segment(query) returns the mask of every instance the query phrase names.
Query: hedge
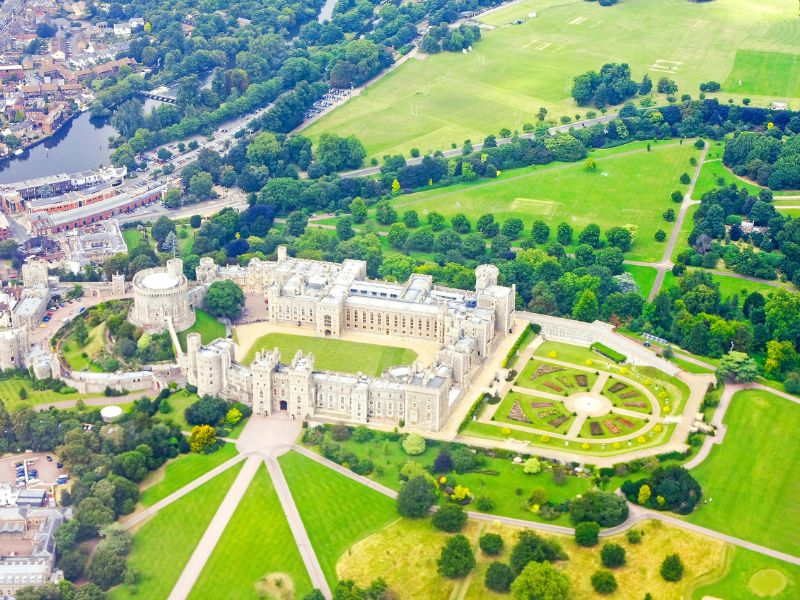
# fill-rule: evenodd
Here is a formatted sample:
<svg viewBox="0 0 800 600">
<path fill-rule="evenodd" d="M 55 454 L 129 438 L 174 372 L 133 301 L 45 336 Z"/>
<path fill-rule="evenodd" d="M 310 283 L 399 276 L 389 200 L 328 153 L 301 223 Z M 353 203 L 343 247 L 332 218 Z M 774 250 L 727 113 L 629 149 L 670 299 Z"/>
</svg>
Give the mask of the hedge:
<svg viewBox="0 0 800 600">
<path fill-rule="evenodd" d="M 490 395 L 486 393 L 482 393 L 479 397 L 473 404 L 468 412 L 460 424 L 457 431 L 461 433 L 473 419 L 480 415 L 485 406 Z"/>
<path fill-rule="evenodd" d="M 627 360 L 626 356 L 599 342 L 595 342 L 589 347 L 594 351 L 603 356 L 617 363 L 621 363 Z"/>
<path fill-rule="evenodd" d="M 508 368 L 514 365 L 518 356 L 517 354 L 520 348 L 524 347 L 531 335 L 537 335 L 541 330 L 541 326 L 534 323 L 530 323 L 523 331 L 507 354 L 502 364 L 502 368 Z"/>
</svg>

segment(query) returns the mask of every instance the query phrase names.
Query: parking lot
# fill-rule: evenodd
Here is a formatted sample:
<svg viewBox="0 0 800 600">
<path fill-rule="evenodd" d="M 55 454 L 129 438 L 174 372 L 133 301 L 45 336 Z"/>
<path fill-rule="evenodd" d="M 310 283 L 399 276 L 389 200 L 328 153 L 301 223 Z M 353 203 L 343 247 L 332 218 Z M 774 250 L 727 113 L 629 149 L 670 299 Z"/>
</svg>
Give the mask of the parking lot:
<svg viewBox="0 0 800 600">
<path fill-rule="evenodd" d="M 8 483 L 13 487 L 34 487 L 40 485 L 51 485 L 56 484 L 58 476 L 68 474 L 64 468 L 58 468 L 56 455 L 41 453 L 23 453 L 0 459 L 0 482 Z M 53 461 L 47 461 L 47 456 L 51 457 Z M 18 468 L 18 463 L 22 463 L 22 469 Z M 23 473 L 19 478 L 18 473 Z"/>
<path fill-rule="evenodd" d="M 63 301 L 64 306 L 57 305 L 52 311 L 52 316 L 46 321 L 40 321 L 38 328 L 31 333 L 31 343 L 41 343 L 44 347 L 48 344 L 50 339 L 60 327 L 80 313 L 82 308 L 92 306 L 103 299 L 90 297 L 71 301 Z"/>
</svg>

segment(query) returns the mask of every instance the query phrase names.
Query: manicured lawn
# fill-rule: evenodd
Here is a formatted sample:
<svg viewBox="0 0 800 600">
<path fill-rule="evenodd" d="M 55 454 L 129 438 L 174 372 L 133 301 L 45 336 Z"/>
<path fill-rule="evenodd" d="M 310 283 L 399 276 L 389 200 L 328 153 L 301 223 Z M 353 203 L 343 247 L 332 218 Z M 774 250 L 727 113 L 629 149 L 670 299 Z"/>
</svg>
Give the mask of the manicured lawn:
<svg viewBox="0 0 800 600">
<path fill-rule="evenodd" d="M 386 369 L 393 366 L 411 364 L 418 355 L 411 349 L 348 341 L 330 338 L 320 338 L 278 333 L 270 333 L 259 338 L 250 349 L 242 363 L 250 364 L 259 350 L 272 350 L 275 346 L 280 350 L 282 361 L 289 363 L 298 350 L 315 355 L 314 368 L 318 370 L 328 370 L 351 373 L 361 372 L 367 375 L 379 375 Z"/>
<path fill-rule="evenodd" d="M 209 454 L 199 454 L 191 453 L 182 455 L 172 460 L 163 467 L 162 478 L 151 485 L 145 480 L 142 484 L 144 488 L 140 496 L 141 506 L 148 507 L 188 484 L 207 472 L 237 455 L 235 444 L 225 444 L 216 452 Z"/>
<path fill-rule="evenodd" d="M 739 547 L 729 547 L 727 561 L 721 568 L 717 581 L 704 585 L 699 585 L 693 590 L 692 599 L 699 600 L 709 597 L 723 598 L 727 600 L 748 600 L 758 597 L 766 597 L 776 600 L 793 600 L 800 597 L 800 567 Z"/>
<path fill-rule="evenodd" d="M 195 310 L 196 319 L 195 323 L 189 328 L 178 333 L 178 337 L 183 350 L 186 351 L 186 342 L 188 334 L 193 333 L 200 333 L 202 343 L 206 344 L 211 342 L 218 338 L 226 338 L 226 329 L 225 325 L 210 314 L 200 309 Z"/>
<path fill-rule="evenodd" d="M 746 49 L 737 50 L 733 69 L 724 83 L 723 89 L 727 92 L 754 94 L 789 97 L 800 97 L 800 55 L 793 53 L 772 52 Z"/>
<path fill-rule="evenodd" d="M 102 372 L 101 368 L 92 361 L 97 358 L 105 347 L 105 323 L 102 322 L 89 330 L 89 340 L 85 346 L 80 346 L 72 334 L 66 337 L 61 344 L 60 348 L 63 356 L 72 369 L 81 371 L 86 370 L 94 372 Z M 86 353 L 86 357 L 82 356 Z"/>
<path fill-rule="evenodd" d="M 61 394 L 51 390 L 36 391 L 32 389 L 30 381 L 14 377 L 9 379 L 0 379 L 0 398 L 4 403 L 7 410 L 11 411 L 20 406 L 34 406 L 38 405 L 88 397 L 90 394 L 73 393 Z M 19 396 L 19 392 L 23 387 L 27 393 L 27 398 L 23 400 Z"/>
<path fill-rule="evenodd" d="M 142 233 L 136 229 L 127 229 L 122 231 L 123 238 L 127 246 L 129 252 L 130 252 L 137 248 L 142 242 Z"/>
<path fill-rule="evenodd" d="M 673 253 L 671 259 L 675 261 L 680 253 L 688 247 L 688 239 L 694 227 L 694 219 L 693 217 L 700 205 L 698 204 L 688 206 L 683 223 L 678 235 Z M 676 213 L 677 213 L 679 205 L 675 204 Z"/>
<path fill-rule="evenodd" d="M 365 143 L 369 157 L 408 152 L 415 146 L 424 153 L 462 143 L 467 138 L 477 141 L 503 127 L 520 130 L 525 122 L 535 123 L 539 106 L 550 110 L 549 118 L 584 115 L 589 108 L 576 106 L 569 94 L 573 76 L 600 68 L 606 62 L 628 62 L 636 81 L 647 72 L 655 82 L 664 75 L 677 81 L 680 92 L 697 97 L 699 83 L 713 79 L 726 85 L 720 99 L 751 97 L 754 105 L 767 106 L 769 97 L 791 102 L 798 97 L 796 69 L 789 70 L 794 61 L 777 60 L 772 54 L 797 55 L 800 37 L 794 4 L 783 0 L 768 0 L 759 4 L 758 18 L 753 18 L 751 3 L 746 0 L 698 3 L 677 0 L 626 2 L 624 7 L 602 7 L 597 3 L 577 2 L 565 3 L 560 0 L 525 0 L 481 18 L 495 29 L 482 29 L 482 37 L 468 54 L 447 52 L 412 59 L 303 131 L 315 140 L 322 133 L 355 134 Z M 768 48 L 770 52 L 747 51 L 754 56 L 744 55 L 741 48 Z M 516 19 L 525 23 L 510 25 Z"/>
<path fill-rule="evenodd" d="M 198 395 L 182 389 L 169 396 L 166 400 L 170 408 L 169 413 L 156 413 L 157 417 L 165 421 L 170 420 L 176 424 L 184 431 L 188 431 L 192 428 L 185 420 L 184 412 L 186 408 L 199 399 Z"/>
<path fill-rule="evenodd" d="M 698 365 L 686 360 L 680 358 L 674 355 L 669 361 L 686 371 L 690 373 L 701 374 L 713 373 L 713 371 L 702 366 Z"/>
<path fill-rule="evenodd" d="M 555 394 L 561 394 L 566 391 L 571 394 L 581 391 L 589 391 L 597 378 L 595 372 L 568 368 L 550 364 L 543 361 L 530 360 L 516 380 L 514 385 Z M 552 368 L 560 369 L 547 373 L 543 371 Z M 580 385 L 577 381 L 585 379 L 586 385 Z M 586 366 L 585 360 L 582 366 Z"/>
<path fill-rule="evenodd" d="M 266 468 L 262 466 L 258 471 L 189 595 L 189 599 L 231 598 L 242 599 L 266 597 L 258 592 L 260 579 L 273 574 L 284 574 L 284 587 L 289 579 L 298 599 L 312 590 L 312 585 L 286 519 L 275 489 Z"/>
<path fill-rule="evenodd" d="M 135 570 L 139 575 L 139 580 L 135 587 L 123 585 L 116 588 L 110 593 L 111 600 L 132 600 L 140 598 L 167 598 L 221 502 L 242 466 L 241 462 L 162 510 L 142 525 L 134 535 L 132 548 L 128 561 L 128 568 Z"/>
<path fill-rule="evenodd" d="M 339 559 L 353 544 L 387 525 L 398 517 L 393 500 L 297 453 L 291 452 L 280 457 L 279 462 L 290 487 L 291 492 L 327 581 L 333 587 L 337 581 L 336 564 Z"/>
<path fill-rule="evenodd" d="M 625 270 L 630 273 L 638 286 L 641 294 L 646 299 L 655 281 L 657 273 L 656 269 L 652 267 L 633 265 L 625 265 Z"/>
<path fill-rule="evenodd" d="M 721 159 L 708 159 L 704 162 L 692 197 L 699 200 L 707 192 L 720 187 L 719 180 L 723 180 L 723 185 L 727 186 L 734 183 L 741 189 L 744 188 L 752 195 L 757 195 L 762 188 L 745 181 L 726 169 Z"/>
<path fill-rule="evenodd" d="M 794 555 L 800 555 L 800 538 L 790 533 L 796 531 L 800 525 L 800 504 L 796 501 L 800 493 L 800 446 L 793 442 L 800 417 L 800 406 L 787 400 L 759 390 L 737 392 L 733 399 L 724 420 L 728 428 L 723 445 L 714 446 L 709 457 L 692 472 L 702 486 L 704 498 L 713 500 L 708 504 L 704 504 L 688 519 L 692 522 Z"/>
<path fill-rule="evenodd" d="M 592 155 L 598 163 L 598 169 L 590 173 L 582 163 L 560 163 L 505 171 L 495 180 L 483 180 L 399 196 L 393 202 L 399 213 L 414 208 L 422 215 L 427 211 L 435 210 L 448 217 L 463 211 L 474 223 L 482 214 L 491 213 L 501 222 L 512 216 L 521 218 L 525 223 L 525 236 L 529 235 L 531 224 L 538 219 L 547 222 L 553 233 L 560 222 L 569 222 L 575 230 L 575 237 L 588 223 L 596 223 L 604 230 L 629 223 L 639 227 L 633 247 L 625 256 L 634 260 L 656 260 L 661 258 L 664 245 L 654 240 L 655 231 L 667 225 L 659 215 L 674 205 L 669 196 L 673 190 L 685 191 L 686 186 L 679 183 L 680 173 L 692 171 L 688 158 L 700 155 L 693 145 L 671 141 L 652 145 L 652 152 L 647 152 L 645 142 L 637 142 L 611 149 L 595 151 Z"/>
<path fill-rule="evenodd" d="M 499 406 L 493 418 L 494 421 L 502 422 L 529 427 L 548 432 L 566 434 L 574 419 L 566 410 L 562 402 L 550 400 L 512 391 L 503 400 Z M 510 412 L 517 403 L 527 419 L 528 423 L 515 419 L 510 418 Z M 531 407 L 531 402 L 544 403 L 549 403 L 553 406 L 535 408 Z M 559 426 L 555 427 L 548 422 L 554 419 L 564 420 Z"/>
</svg>

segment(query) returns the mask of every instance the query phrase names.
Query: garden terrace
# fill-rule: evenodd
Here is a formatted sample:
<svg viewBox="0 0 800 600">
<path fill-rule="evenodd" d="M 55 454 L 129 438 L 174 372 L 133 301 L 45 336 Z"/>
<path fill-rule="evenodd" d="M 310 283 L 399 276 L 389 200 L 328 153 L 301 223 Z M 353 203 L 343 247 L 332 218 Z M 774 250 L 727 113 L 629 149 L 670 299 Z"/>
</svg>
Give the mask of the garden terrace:
<svg viewBox="0 0 800 600">
<path fill-rule="evenodd" d="M 583 370 L 561 366 L 538 360 L 530 360 L 514 383 L 518 386 L 555 394 L 566 395 L 582 390 L 589 391 L 597 378 L 596 372 L 591 370 Z"/>
<path fill-rule="evenodd" d="M 555 400 L 549 400 L 526 394 L 512 391 L 502 400 L 491 420 L 519 425 L 528 425 L 537 430 L 556 433 L 566 434 L 574 418 L 564 407 L 563 403 Z"/>
</svg>

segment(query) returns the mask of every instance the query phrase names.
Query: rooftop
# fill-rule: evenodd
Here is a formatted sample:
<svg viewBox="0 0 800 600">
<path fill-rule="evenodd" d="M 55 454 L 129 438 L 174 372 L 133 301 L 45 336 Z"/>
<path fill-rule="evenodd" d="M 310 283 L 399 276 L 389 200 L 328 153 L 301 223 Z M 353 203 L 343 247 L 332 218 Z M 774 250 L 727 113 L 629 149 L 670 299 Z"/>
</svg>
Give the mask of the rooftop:
<svg viewBox="0 0 800 600">
<path fill-rule="evenodd" d="M 155 290 L 167 289 L 177 287 L 180 283 L 179 279 L 169 273 L 163 272 L 156 272 L 146 275 L 140 282 L 142 287 Z"/>
</svg>

